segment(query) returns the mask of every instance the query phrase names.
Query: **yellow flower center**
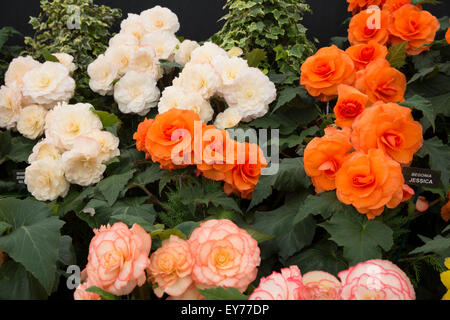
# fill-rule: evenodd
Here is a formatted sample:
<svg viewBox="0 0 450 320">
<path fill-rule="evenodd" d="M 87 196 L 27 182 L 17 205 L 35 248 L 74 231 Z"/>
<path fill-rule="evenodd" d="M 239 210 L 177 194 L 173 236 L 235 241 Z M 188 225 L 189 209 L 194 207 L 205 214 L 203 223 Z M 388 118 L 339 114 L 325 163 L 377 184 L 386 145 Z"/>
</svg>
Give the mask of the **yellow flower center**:
<svg viewBox="0 0 450 320">
<path fill-rule="evenodd" d="M 106 254 L 102 256 L 102 259 L 101 264 L 106 270 L 110 271 L 120 267 L 123 261 L 123 257 L 121 253 L 117 249 L 113 251 L 107 252 Z"/>
</svg>

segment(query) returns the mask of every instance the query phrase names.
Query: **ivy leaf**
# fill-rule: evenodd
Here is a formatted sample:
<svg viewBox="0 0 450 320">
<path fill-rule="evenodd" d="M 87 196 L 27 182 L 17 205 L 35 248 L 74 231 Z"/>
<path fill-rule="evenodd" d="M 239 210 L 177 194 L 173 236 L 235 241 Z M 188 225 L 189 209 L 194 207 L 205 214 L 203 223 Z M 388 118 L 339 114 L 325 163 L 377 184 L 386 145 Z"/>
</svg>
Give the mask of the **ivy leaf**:
<svg viewBox="0 0 450 320">
<path fill-rule="evenodd" d="M 110 206 L 114 204 L 119 196 L 120 192 L 124 190 L 126 186 L 133 176 L 136 170 L 134 169 L 124 173 L 111 176 L 105 179 L 98 183 L 97 187 L 103 195 Z"/>
<path fill-rule="evenodd" d="M 448 188 L 450 173 L 450 163 L 446 160 L 450 159 L 450 148 L 448 145 L 444 145 L 440 139 L 436 136 L 430 139 L 425 140 L 422 147 L 417 154 L 420 157 L 424 157 L 429 154 L 429 160 L 430 168 L 434 170 L 441 171 L 441 180 L 443 185 L 446 192 L 448 192 Z"/>
<path fill-rule="evenodd" d="M 92 286 L 88 288 L 85 291 L 94 293 L 99 295 L 102 299 L 103 300 L 118 300 L 121 298 L 99 288 L 95 286 Z"/>
<path fill-rule="evenodd" d="M 407 42 L 404 42 L 390 47 L 388 52 L 387 59 L 392 67 L 399 69 L 405 64 L 406 60 L 406 48 Z"/>
<path fill-rule="evenodd" d="M 41 284 L 49 295 L 51 293 L 55 279 L 56 265 L 60 240 L 60 229 L 64 223 L 56 217 L 52 215 L 52 209 L 42 203 L 32 200 L 2 199 L 0 202 L 0 220 L 5 222 L 13 226 L 11 232 L 4 236 L 0 237 L 0 249 L 8 254 L 13 260 L 22 264 Z"/>
<path fill-rule="evenodd" d="M 257 68 L 261 63 L 263 61 L 267 58 L 267 53 L 262 49 L 256 48 L 246 54 L 245 58 L 247 61 L 249 66 Z"/>
<path fill-rule="evenodd" d="M 386 225 L 378 221 L 370 220 L 356 212 L 346 210 L 335 214 L 330 220 L 320 225 L 331 235 L 331 240 L 344 247 L 344 257 L 349 261 L 350 266 L 360 262 L 372 259 L 377 259 L 382 257 L 382 253 L 381 248 L 387 251 L 393 246 L 393 231 Z"/>
<path fill-rule="evenodd" d="M 436 115 L 434 111 L 433 106 L 430 101 L 418 95 L 414 95 L 403 102 L 400 105 L 414 109 L 420 110 L 433 127 L 433 131 L 435 131 L 435 121 Z"/>
<path fill-rule="evenodd" d="M 293 223 L 297 223 L 301 221 L 307 217 L 311 214 L 316 215 L 321 215 L 324 219 L 328 219 L 330 217 L 334 214 L 345 211 L 350 211 L 353 213 L 355 213 L 352 207 L 347 205 L 343 203 L 338 200 L 334 191 L 329 191 L 331 192 L 326 192 L 315 195 L 309 195 L 302 203 L 299 208 Z"/>
<path fill-rule="evenodd" d="M 56 57 L 52 55 L 48 49 L 42 49 L 40 53 L 41 53 L 41 54 L 44 58 L 46 61 L 55 62 L 59 62 L 59 61 Z"/>
<path fill-rule="evenodd" d="M 244 300 L 248 300 L 249 297 L 241 293 L 237 289 L 233 288 L 228 288 L 226 289 L 222 287 L 217 287 L 219 288 L 207 289 L 203 289 L 205 290 L 198 289 L 198 290 L 202 296 L 203 296 L 208 300 L 237 300 L 241 301 Z"/>
</svg>

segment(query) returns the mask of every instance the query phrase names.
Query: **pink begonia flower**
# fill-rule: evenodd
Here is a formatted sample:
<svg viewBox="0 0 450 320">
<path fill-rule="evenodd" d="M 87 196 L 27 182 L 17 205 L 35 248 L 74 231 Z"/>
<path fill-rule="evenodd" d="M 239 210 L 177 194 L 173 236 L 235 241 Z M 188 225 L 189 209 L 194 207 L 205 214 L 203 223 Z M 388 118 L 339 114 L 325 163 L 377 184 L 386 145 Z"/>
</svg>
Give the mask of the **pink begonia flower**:
<svg viewBox="0 0 450 320">
<path fill-rule="evenodd" d="M 257 269 L 260 263 L 260 251 L 257 241 L 250 236 L 248 232 L 235 225 L 231 220 L 211 220 L 201 223 L 200 227 L 193 231 L 188 241 L 191 248 L 191 253 L 195 260 L 192 277 L 197 286 L 201 288 L 221 287 L 228 288 L 235 288 L 243 292 L 251 282 L 256 279 Z"/>
<path fill-rule="evenodd" d="M 154 290 L 155 294 L 159 297 L 163 297 L 164 292 L 172 296 L 182 296 L 192 283 L 191 273 L 194 262 L 188 242 L 179 238 L 178 236 L 171 235 L 169 239 L 163 241 L 162 247 L 155 251 L 150 258 L 150 265 L 147 270 L 151 280 L 158 285 Z"/>
<path fill-rule="evenodd" d="M 281 273 L 274 272 L 269 276 L 261 279 L 258 288 L 255 289 L 249 299 L 250 300 L 300 300 L 300 292 L 303 288 L 301 272 L 297 266 L 291 266 L 288 268 L 281 269 Z"/>
<path fill-rule="evenodd" d="M 90 287 L 91 286 L 87 283 L 83 283 L 78 286 L 74 293 L 74 300 L 101 300 L 101 298 L 98 294 L 91 292 L 84 291 Z"/>
<path fill-rule="evenodd" d="M 118 296 L 125 295 L 131 293 L 136 286 L 142 286 L 146 280 L 145 269 L 150 265 L 149 255 L 151 247 L 151 237 L 143 228 L 136 224 L 130 229 L 123 222 L 119 222 L 111 226 L 103 226 L 99 229 L 94 229 L 95 236 L 91 241 L 89 248 L 88 263 L 86 267 L 88 282 L 92 285 Z"/>
<path fill-rule="evenodd" d="M 313 271 L 307 273 L 303 275 L 303 287 L 300 293 L 301 300 L 340 300 L 341 287 L 341 283 L 337 278 L 330 274 L 326 272 L 320 271 Z"/>
<path fill-rule="evenodd" d="M 415 291 L 409 279 L 403 271 L 395 265 L 389 261 L 376 259 L 360 263 L 346 270 L 339 273 L 338 275 L 341 280 L 342 286 L 341 299 L 346 300 L 415 300 Z"/>
</svg>

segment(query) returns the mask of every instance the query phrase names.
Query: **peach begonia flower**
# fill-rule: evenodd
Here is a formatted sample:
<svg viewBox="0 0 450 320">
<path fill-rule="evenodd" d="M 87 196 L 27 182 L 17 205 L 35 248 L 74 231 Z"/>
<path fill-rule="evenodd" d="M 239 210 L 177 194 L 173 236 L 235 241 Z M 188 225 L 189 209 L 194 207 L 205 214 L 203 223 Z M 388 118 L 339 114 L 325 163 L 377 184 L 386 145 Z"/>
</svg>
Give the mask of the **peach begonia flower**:
<svg viewBox="0 0 450 320">
<path fill-rule="evenodd" d="M 193 282 L 191 276 L 194 260 L 191 254 L 188 242 L 177 237 L 177 236 L 172 235 L 168 240 L 163 241 L 162 247 L 156 250 L 150 257 L 150 265 L 147 270 L 151 280 L 159 286 L 153 289 L 155 293 L 158 297 L 162 297 L 165 292 L 171 296 L 179 296 L 183 295 Z"/>
<path fill-rule="evenodd" d="M 250 236 L 247 231 L 239 228 L 230 220 L 213 220 L 204 221 L 197 229 L 194 229 L 188 242 L 191 248 L 192 255 L 195 261 L 192 273 L 192 277 L 197 286 L 201 288 L 221 287 L 228 288 L 235 288 L 243 292 L 251 282 L 255 280 L 257 273 L 257 268 L 260 263 L 260 251 L 257 241 Z"/>
<path fill-rule="evenodd" d="M 104 290 L 118 296 L 125 295 L 131 293 L 136 286 L 142 286 L 146 280 L 145 270 L 150 263 L 149 256 L 151 245 L 151 237 L 143 228 L 136 224 L 130 229 L 123 222 L 118 222 L 111 226 L 103 226 L 99 229 L 94 229 L 95 235 L 91 241 L 89 248 L 88 263 L 86 267 L 87 275 L 87 282 Z"/>
</svg>

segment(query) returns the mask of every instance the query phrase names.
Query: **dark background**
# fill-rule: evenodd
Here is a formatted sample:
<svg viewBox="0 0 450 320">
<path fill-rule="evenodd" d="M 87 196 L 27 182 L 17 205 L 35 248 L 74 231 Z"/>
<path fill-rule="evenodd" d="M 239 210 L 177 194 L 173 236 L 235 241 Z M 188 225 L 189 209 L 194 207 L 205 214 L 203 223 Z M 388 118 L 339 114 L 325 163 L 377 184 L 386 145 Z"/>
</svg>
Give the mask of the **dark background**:
<svg viewBox="0 0 450 320">
<path fill-rule="evenodd" d="M 177 14 L 181 25 L 178 35 L 198 41 L 202 41 L 207 39 L 221 28 L 223 22 L 217 22 L 226 12 L 222 8 L 226 1 L 222 0 L 93 0 L 97 4 L 104 4 L 114 8 L 122 8 L 124 18 L 128 12 L 137 13 L 157 5 L 168 7 Z M 320 41 L 322 46 L 329 44 L 329 39 L 334 36 L 346 36 L 346 27 L 341 23 L 351 15 L 347 11 L 348 3 L 344 0 L 310 0 L 308 1 L 314 12 L 314 16 L 306 15 L 303 24 L 309 29 L 308 33 L 310 38 L 317 37 Z M 37 16 L 40 10 L 39 5 L 39 0 L 2 0 L 0 4 L 0 27 L 7 26 L 12 26 L 25 35 L 32 35 L 33 30 L 28 23 L 30 16 Z M 450 13 L 450 0 L 441 0 L 441 4 L 436 6 L 426 5 L 425 9 L 429 10 L 439 18 Z"/>
</svg>

